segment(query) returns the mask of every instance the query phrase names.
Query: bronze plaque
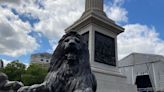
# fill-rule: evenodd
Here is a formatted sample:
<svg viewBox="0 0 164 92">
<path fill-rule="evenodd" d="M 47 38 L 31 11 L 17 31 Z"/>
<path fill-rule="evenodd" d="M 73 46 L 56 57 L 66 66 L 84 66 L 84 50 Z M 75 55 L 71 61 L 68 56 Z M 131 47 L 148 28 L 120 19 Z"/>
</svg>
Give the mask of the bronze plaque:
<svg viewBox="0 0 164 92">
<path fill-rule="evenodd" d="M 95 32 L 95 61 L 101 63 L 107 64 L 109 65 L 116 66 L 116 62 L 115 51 L 115 42 L 114 38 L 107 36 L 98 32 Z"/>
<path fill-rule="evenodd" d="M 84 41 L 87 45 L 88 46 L 89 34 L 89 32 L 85 32 L 87 33 L 82 34 L 82 36 L 84 40 Z"/>
</svg>

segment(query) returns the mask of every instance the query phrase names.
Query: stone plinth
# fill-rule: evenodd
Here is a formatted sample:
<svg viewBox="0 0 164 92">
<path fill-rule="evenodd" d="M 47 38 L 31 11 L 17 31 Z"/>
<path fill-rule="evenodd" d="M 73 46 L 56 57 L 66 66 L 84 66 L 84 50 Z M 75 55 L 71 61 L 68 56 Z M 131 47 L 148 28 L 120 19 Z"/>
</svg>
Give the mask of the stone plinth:
<svg viewBox="0 0 164 92">
<path fill-rule="evenodd" d="M 97 92 L 137 92 L 137 89 L 135 85 L 129 84 L 127 82 L 127 78 L 120 73 L 118 67 L 118 62 L 117 43 L 117 35 L 118 35 L 124 31 L 124 28 L 121 27 L 116 24 L 115 23 L 115 22 L 107 17 L 103 10 L 103 0 L 86 0 L 85 12 L 83 14 L 79 20 L 78 20 L 72 25 L 65 30 L 66 33 L 73 30 L 78 32 L 79 34 L 83 35 L 85 40 L 88 45 L 90 56 L 90 61 L 92 69 L 96 76 L 98 84 L 97 87 L 98 87 Z"/>
</svg>

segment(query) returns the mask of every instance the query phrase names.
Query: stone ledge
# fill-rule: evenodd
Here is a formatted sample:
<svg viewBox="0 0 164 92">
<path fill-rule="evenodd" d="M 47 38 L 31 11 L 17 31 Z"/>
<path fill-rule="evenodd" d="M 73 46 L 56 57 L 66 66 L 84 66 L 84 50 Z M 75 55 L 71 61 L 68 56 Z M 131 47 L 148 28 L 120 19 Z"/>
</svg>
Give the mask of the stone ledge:
<svg viewBox="0 0 164 92">
<path fill-rule="evenodd" d="M 95 67 L 92 66 L 91 68 L 93 72 L 99 73 L 107 75 L 115 76 L 123 78 L 125 78 L 127 77 L 118 72 L 107 71 L 99 68 Z"/>
</svg>

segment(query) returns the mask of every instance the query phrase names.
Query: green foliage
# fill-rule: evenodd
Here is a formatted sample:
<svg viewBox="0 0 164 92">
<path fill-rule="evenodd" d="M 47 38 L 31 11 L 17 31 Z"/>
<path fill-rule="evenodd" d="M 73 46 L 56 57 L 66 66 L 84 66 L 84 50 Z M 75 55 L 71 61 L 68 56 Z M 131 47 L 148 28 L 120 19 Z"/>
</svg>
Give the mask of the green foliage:
<svg viewBox="0 0 164 92">
<path fill-rule="evenodd" d="M 4 69 L 2 68 L 0 68 L 0 72 L 4 72 Z"/>
<path fill-rule="evenodd" d="M 47 75 L 48 69 L 42 66 L 42 64 L 31 64 L 27 69 L 25 73 L 22 77 L 22 81 L 24 84 L 25 85 L 39 84 L 43 82 L 46 75 Z"/>
<path fill-rule="evenodd" d="M 2 73 L 3 72 L 7 74 L 9 78 L 9 80 L 12 80 L 21 81 L 21 76 L 25 71 L 26 66 L 22 63 L 21 63 L 17 60 L 15 61 L 14 61 L 8 64 L 7 65 L 4 69 L 3 67 Z"/>
<path fill-rule="evenodd" d="M 8 75 L 10 81 L 19 81 L 23 82 L 23 84 L 27 86 L 35 84 L 39 84 L 43 82 L 45 77 L 46 76 L 48 72 L 48 68 L 46 68 L 46 66 L 42 64 L 31 64 L 26 70 L 26 66 L 22 63 L 21 63 L 17 60 L 12 62 L 8 64 L 7 65 L 7 66 L 3 68 L 0 68 L 0 72 L 3 72 Z"/>
</svg>

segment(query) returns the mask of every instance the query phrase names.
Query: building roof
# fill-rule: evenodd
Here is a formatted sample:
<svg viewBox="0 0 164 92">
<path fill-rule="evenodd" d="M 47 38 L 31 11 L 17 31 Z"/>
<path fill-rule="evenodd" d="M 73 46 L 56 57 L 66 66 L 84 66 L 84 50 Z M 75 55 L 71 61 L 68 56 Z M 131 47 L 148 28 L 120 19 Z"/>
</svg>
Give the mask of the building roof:
<svg viewBox="0 0 164 92">
<path fill-rule="evenodd" d="M 132 65 L 143 64 L 147 63 L 160 62 L 164 62 L 164 56 L 160 55 L 153 54 L 139 53 L 132 53 L 130 54 L 124 58 L 119 61 L 119 67 L 132 66 Z"/>
<path fill-rule="evenodd" d="M 51 58 L 52 54 L 46 52 L 44 53 L 36 53 L 31 55 L 31 57 L 44 57 Z"/>
</svg>

